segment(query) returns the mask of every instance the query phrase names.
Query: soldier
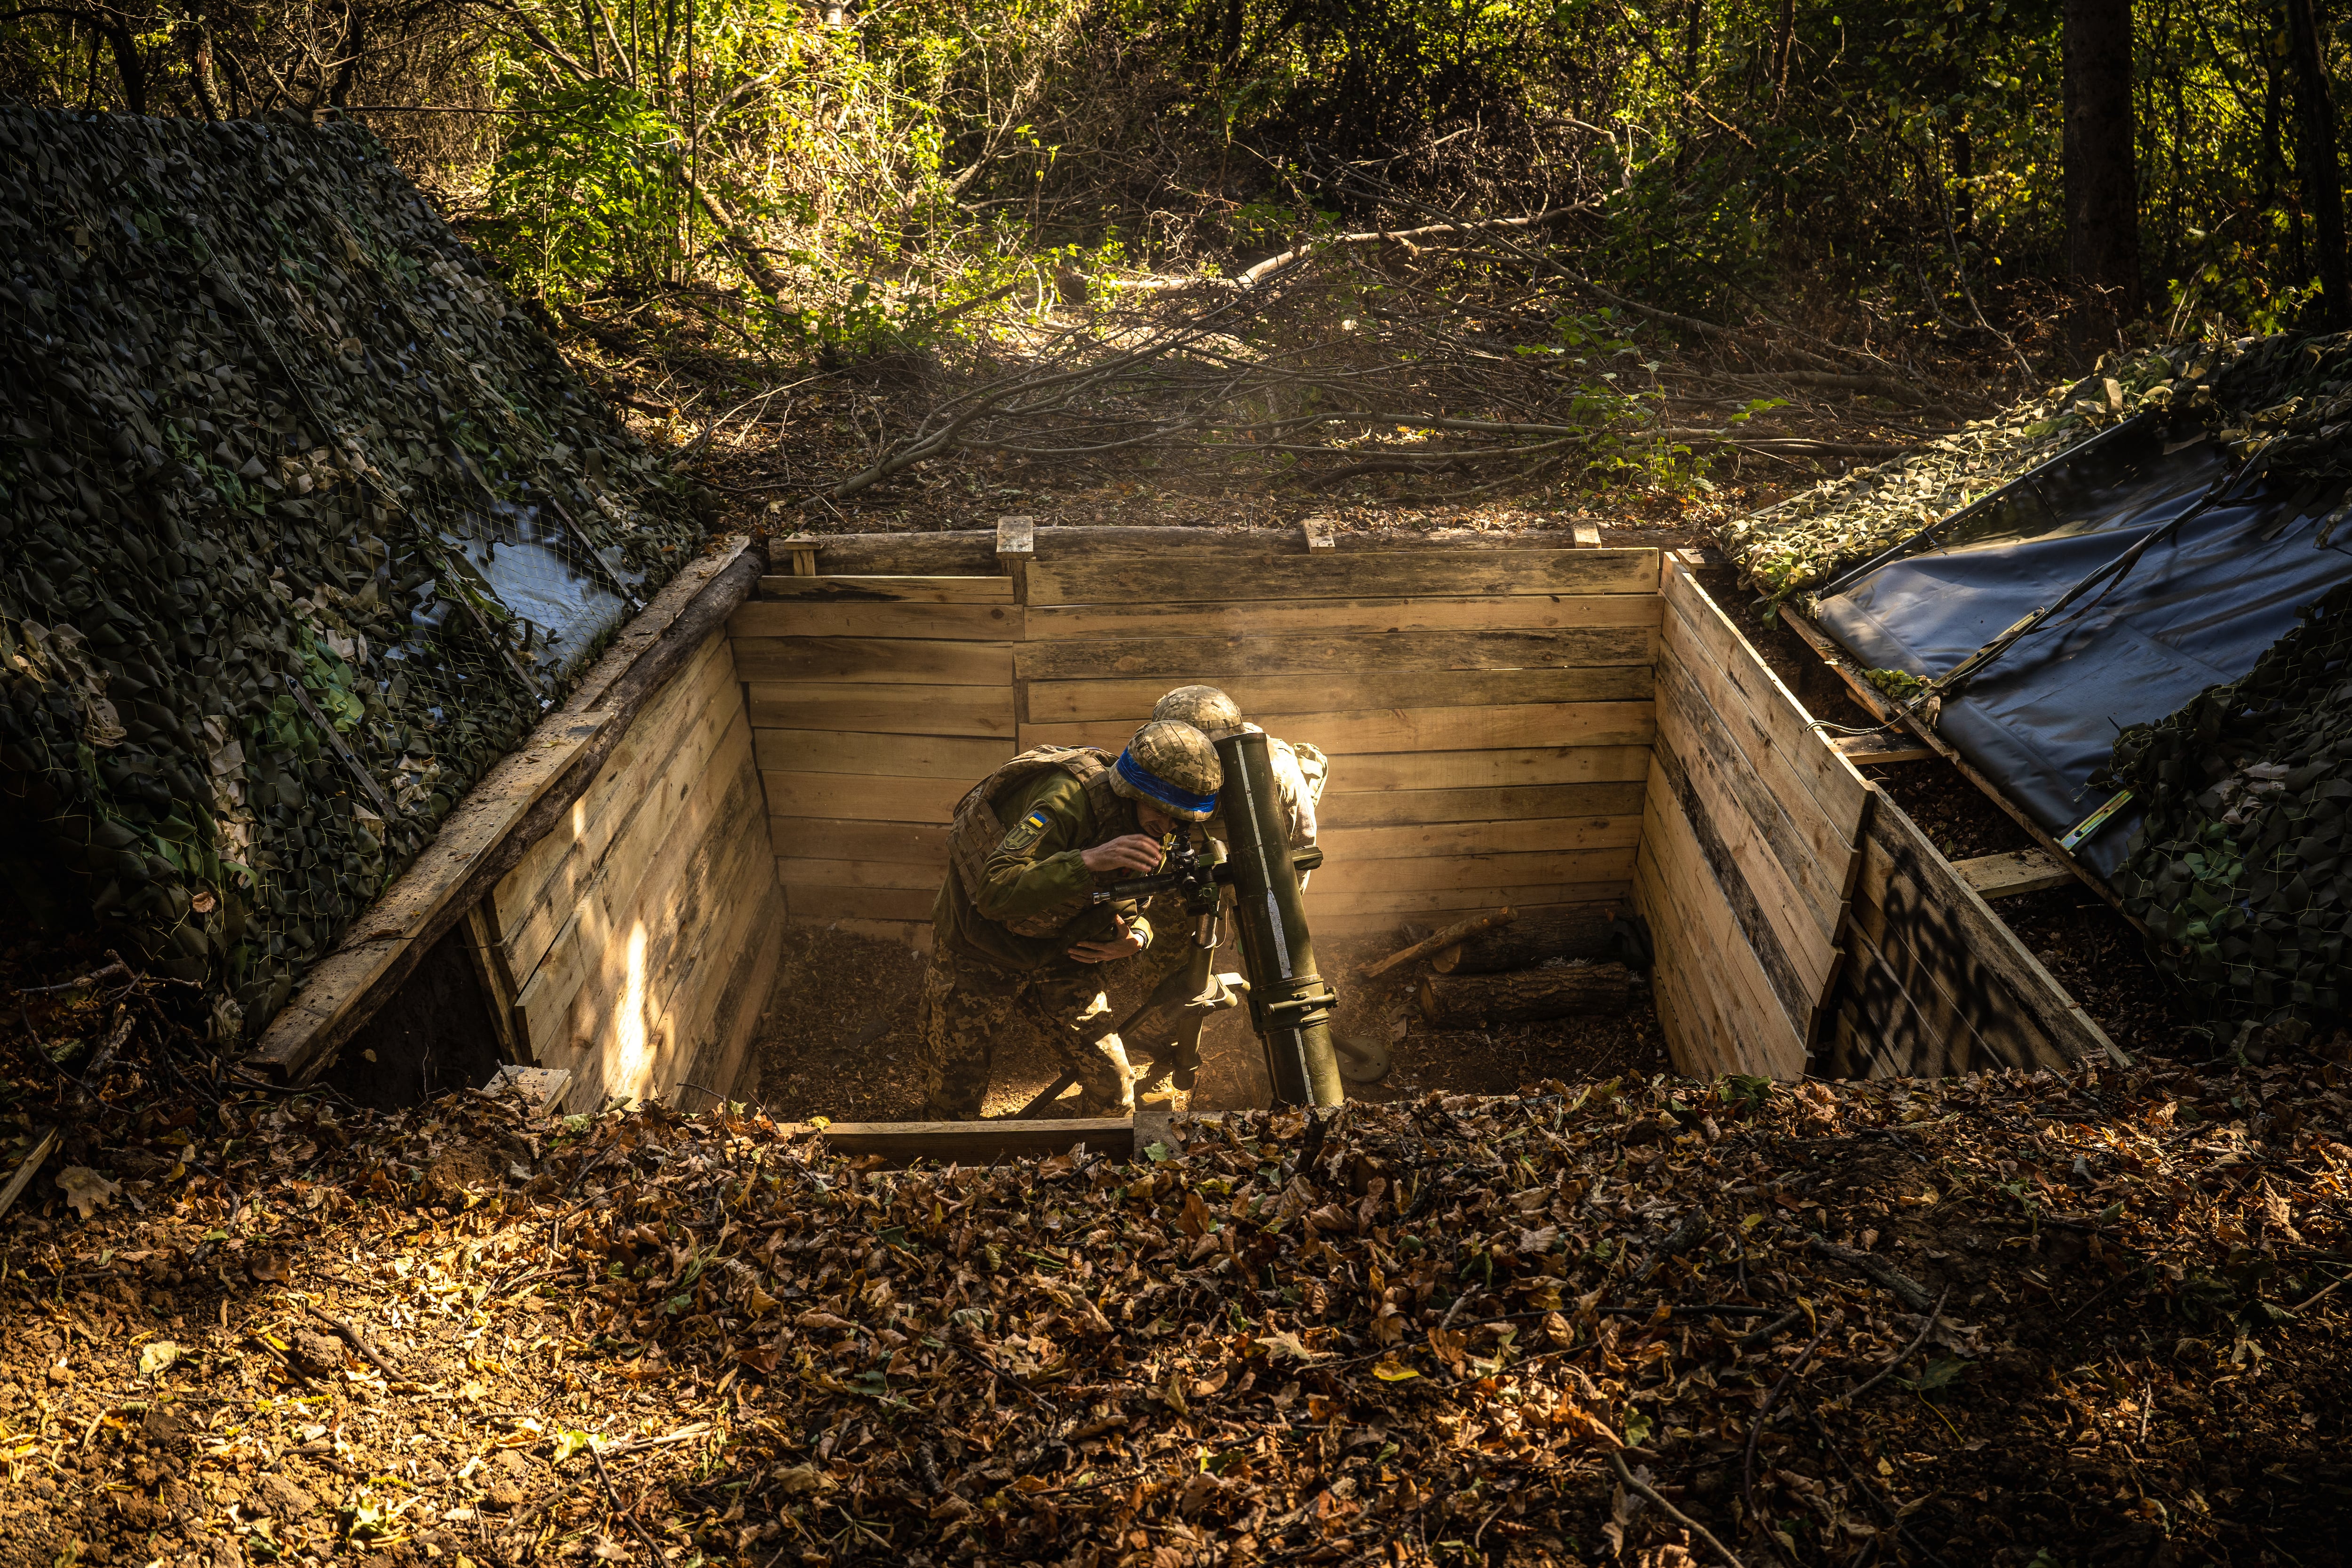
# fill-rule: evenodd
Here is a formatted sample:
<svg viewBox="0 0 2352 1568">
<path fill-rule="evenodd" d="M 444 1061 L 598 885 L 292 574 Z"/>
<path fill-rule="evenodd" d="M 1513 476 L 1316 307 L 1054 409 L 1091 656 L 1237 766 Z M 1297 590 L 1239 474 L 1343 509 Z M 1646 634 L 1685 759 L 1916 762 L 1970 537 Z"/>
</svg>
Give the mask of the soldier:
<svg viewBox="0 0 2352 1568">
<path fill-rule="evenodd" d="M 1173 1067 L 1172 1086 L 1187 1092 L 1194 1086 L 1201 1032 L 1208 1014 L 1235 1001 L 1213 975 L 1213 953 L 1200 947 L 1190 923 L 1171 930 L 1133 967 L 1147 1001 L 1130 1022 L 1136 1038 L 1122 1043 Z M 1269 756 L 1292 848 L 1304 848 L 1317 842 L 1316 805 L 1328 776 L 1328 761 L 1319 748 L 1268 736 Z M 1152 720 L 1189 725 L 1213 742 L 1237 731 L 1260 729 L 1244 719 L 1235 701 L 1217 688 L 1197 684 L 1171 690 L 1156 703 Z M 1203 833 L 1223 839 L 1221 816 L 1207 822 Z M 1308 877 L 1300 875 L 1302 890 Z"/>
<path fill-rule="evenodd" d="M 1038 1024 L 1083 1089 L 1080 1115 L 1125 1114 L 1133 1110 L 1132 1073 L 1096 966 L 1147 950 L 1154 932 L 1131 902 L 1094 903 L 1091 895 L 1125 877 L 1154 873 L 1179 823 L 1202 823 L 1213 814 L 1223 773 L 1213 746 L 1190 724 L 1154 721 L 1142 726 L 1118 757 L 1095 748 L 1038 748 L 1015 757 L 966 793 L 950 829 L 950 868 L 935 905 L 935 941 L 919 1014 L 929 1118 L 970 1120 L 982 1111 L 997 1033 L 1019 1011 Z"/>
<path fill-rule="evenodd" d="M 1311 744 L 1288 742 L 1269 735 L 1269 753 L 1293 848 L 1305 848 L 1317 841 L 1316 806 L 1328 781 L 1329 763 L 1324 752 Z M 1261 731 L 1261 727 L 1244 721 L 1236 703 L 1218 688 L 1198 685 L 1172 689 L 1156 703 L 1152 719 L 1191 724 L 1213 742 L 1236 731 Z M 1208 831 L 1215 835 L 1222 823 L 1213 821 Z"/>
</svg>

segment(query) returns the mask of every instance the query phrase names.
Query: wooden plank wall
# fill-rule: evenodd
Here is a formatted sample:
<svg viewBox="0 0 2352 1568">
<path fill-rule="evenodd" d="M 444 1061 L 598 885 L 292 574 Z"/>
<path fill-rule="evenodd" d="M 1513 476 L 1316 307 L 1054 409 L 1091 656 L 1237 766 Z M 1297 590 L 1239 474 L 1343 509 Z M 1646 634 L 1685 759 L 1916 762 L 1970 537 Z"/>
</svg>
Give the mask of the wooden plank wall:
<svg viewBox="0 0 2352 1568">
<path fill-rule="evenodd" d="M 1847 931 L 1848 956 L 1832 999 L 1822 1046 L 1822 1071 L 1840 1077 L 1937 1076 L 2001 1067 L 2060 1067 L 2095 1053 L 2114 1054 L 2107 1037 L 1893 800 L 1882 795 L 1870 813 Z"/>
<path fill-rule="evenodd" d="M 781 952 L 782 915 L 747 710 L 729 635 L 715 628 L 643 710 L 558 829 L 537 841 L 483 903 L 481 937 L 489 985 L 506 1003 L 517 1055 L 534 1065 L 571 1070 L 572 1108 L 593 1107 L 608 1096 L 675 1099 L 687 1084 L 705 1091 L 699 1104 L 733 1090 Z"/>
<path fill-rule="evenodd" d="M 1663 576 L 1664 612 L 1656 678 L 1657 734 L 1649 769 L 1635 899 L 1650 927 L 1656 952 L 1654 1000 L 1677 1068 L 1698 1077 L 1736 1071 L 1790 1079 L 1802 1075 L 1843 957 L 1840 935 L 1860 865 L 1860 835 L 1872 805 L 1872 786 L 1812 726 L 1811 718 L 1684 566 L 1669 560 Z"/>
<path fill-rule="evenodd" d="M 1309 918 L 1319 935 L 1381 931 L 1507 902 L 1527 909 L 1623 896 L 1632 879 L 1654 717 L 1652 679 L 1661 618 L 1656 550 L 1357 547 L 1307 551 L 1218 538 L 1039 530 L 1033 555 L 990 561 L 941 541 L 845 542 L 837 555 L 855 571 L 770 576 L 731 623 L 789 916 L 923 942 L 945 868 L 945 826 L 961 793 L 993 766 L 1028 745 L 1086 742 L 1117 750 L 1170 688 L 1197 680 L 1219 684 L 1273 734 L 1320 746 L 1333 760 L 1319 817 L 1329 860 L 1310 884 Z"/>
</svg>

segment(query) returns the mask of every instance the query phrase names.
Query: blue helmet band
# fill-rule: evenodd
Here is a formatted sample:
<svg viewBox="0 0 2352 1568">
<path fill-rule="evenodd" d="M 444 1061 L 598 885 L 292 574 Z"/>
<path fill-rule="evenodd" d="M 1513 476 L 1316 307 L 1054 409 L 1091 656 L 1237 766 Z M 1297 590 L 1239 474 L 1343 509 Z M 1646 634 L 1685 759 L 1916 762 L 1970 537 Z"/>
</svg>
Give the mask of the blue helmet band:
<svg viewBox="0 0 2352 1568">
<path fill-rule="evenodd" d="M 1192 820 L 1205 820 L 1213 815 L 1216 807 L 1216 795 L 1195 795 L 1182 790 L 1155 775 L 1135 762 L 1130 752 L 1123 751 L 1114 765 L 1117 775 L 1140 795 L 1171 811 Z"/>
</svg>

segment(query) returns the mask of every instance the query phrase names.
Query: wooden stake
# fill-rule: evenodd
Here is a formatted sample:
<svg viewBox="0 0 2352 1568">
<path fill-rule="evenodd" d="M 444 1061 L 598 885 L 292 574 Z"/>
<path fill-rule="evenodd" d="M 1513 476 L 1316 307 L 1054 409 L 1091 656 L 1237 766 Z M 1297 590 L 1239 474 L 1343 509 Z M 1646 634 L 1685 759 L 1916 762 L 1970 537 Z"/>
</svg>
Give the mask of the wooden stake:
<svg viewBox="0 0 2352 1568">
<path fill-rule="evenodd" d="M 62 1129 L 52 1126 L 37 1138 L 33 1148 L 20 1163 L 5 1189 L 0 1189 L 0 1215 L 4 1215 L 58 1144 Z"/>
</svg>

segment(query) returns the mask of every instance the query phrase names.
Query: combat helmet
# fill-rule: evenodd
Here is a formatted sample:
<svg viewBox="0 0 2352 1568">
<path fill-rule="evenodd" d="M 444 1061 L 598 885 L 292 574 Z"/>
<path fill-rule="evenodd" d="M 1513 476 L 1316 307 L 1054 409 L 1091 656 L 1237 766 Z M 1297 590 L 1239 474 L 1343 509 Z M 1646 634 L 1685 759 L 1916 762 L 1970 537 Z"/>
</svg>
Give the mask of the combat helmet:
<svg viewBox="0 0 2352 1568">
<path fill-rule="evenodd" d="M 1213 748 L 1202 731 L 1189 723 L 1156 720 L 1139 728 L 1109 772 L 1112 790 L 1129 800 L 1147 801 L 1173 816 L 1192 822 L 1206 821 L 1215 814 L 1223 770 Z"/>
<path fill-rule="evenodd" d="M 1173 689 L 1160 700 L 1153 710 L 1153 719 L 1190 724 L 1213 741 L 1244 728 L 1244 720 L 1238 706 L 1228 695 L 1213 686 L 1193 685 Z"/>
</svg>

